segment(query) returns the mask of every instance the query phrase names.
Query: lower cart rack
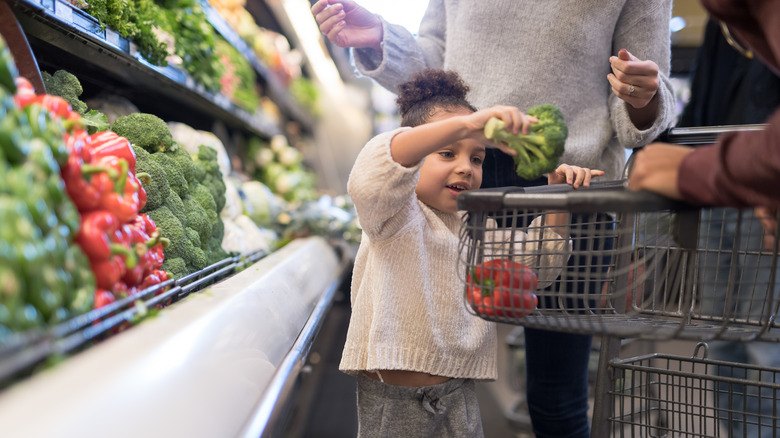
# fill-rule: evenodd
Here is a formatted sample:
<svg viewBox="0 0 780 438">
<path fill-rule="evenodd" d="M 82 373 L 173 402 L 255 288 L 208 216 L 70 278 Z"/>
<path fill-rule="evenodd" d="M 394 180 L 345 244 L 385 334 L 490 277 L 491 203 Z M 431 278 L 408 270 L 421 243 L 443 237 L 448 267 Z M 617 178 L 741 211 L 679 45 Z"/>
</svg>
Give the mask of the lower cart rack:
<svg viewBox="0 0 780 438">
<path fill-rule="evenodd" d="M 614 359 L 608 363 L 611 370 L 611 384 L 609 395 L 615 405 L 609 419 L 612 437 L 730 437 L 734 436 L 755 437 L 777 437 L 780 433 L 780 369 L 706 359 L 706 352 L 699 358 L 699 344 L 692 357 L 656 353 L 627 359 Z"/>
</svg>

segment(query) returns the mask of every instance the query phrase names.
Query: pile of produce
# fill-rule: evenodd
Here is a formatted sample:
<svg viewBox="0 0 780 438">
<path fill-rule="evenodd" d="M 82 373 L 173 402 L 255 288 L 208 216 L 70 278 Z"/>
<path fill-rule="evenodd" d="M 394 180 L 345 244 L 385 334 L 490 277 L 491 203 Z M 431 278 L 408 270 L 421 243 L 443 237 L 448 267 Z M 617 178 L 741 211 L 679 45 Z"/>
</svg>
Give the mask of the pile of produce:
<svg viewBox="0 0 780 438">
<path fill-rule="evenodd" d="M 255 136 L 248 142 L 247 155 L 249 159 L 244 162 L 245 170 L 249 175 L 261 182 L 286 201 L 298 203 L 315 200 L 318 194 L 315 187 L 316 179 L 313 173 L 305 168 L 302 155 L 296 148 L 291 146 L 283 135 L 278 135 L 271 138 L 270 142 L 266 142 Z"/>
<path fill-rule="evenodd" d="M 0 228 L 0 340 L 12 333 L 59 322 L 91 309 L 95 282 L 89 267 L 89 261 L 80 248 L 74 244 L 79 227 L 79 214 L 66 193 L 60 170 L 69 158 L 63 137 L 66 122 L 60 114 L 44 106 L 48 101 L 45 97 L 31 96 L 14 98 L 16 70 L 4 42 L 0 38 L 0 220 L 2 224 Z"/>
<path fill-rule="evenodd" d="M 141 212 L 147 213 L 161 229 L 161 236 L 169 240 L 171 244 L 164 250 L 165 262 L 162 268 L 176 278 L 198 271 L 229 256 L 221 247 L 224 230 L 224 224 L 219 214 L 226 204 L 225 185 L 219 165 L 217 150 L 201 144 L 196 154 L 191 154 L 174 141 L 166 122 L 152 114 L 137 113 L 118 118 L 110 129 L 129 140 L 137 158 L 136 166 L 138 171 L 150 175 L 149 182 L 145 186 L 147 201 Z"/>
<path fill-rule="evenodd" d="M 26 78 L 18 77 L 10 55 L 2 42 L 0 70 L 0 206 L 0 214 L 3 225 L 0 235 L 0 339 L 11 333 L 55 324 L 167 279 L 167 273 L 161 270 L 165 241 L 151 218 L 138 213 L 145 203 L 146 195 L 139 181 L 144 175 L 135 173 L 135 156 L 128 141 L 109 131 L 89 133 L 88 128 L 96 129 L 98 117 L 84 118 L 62 97 L 46 94 L 37 94 Z"/>
</svg>

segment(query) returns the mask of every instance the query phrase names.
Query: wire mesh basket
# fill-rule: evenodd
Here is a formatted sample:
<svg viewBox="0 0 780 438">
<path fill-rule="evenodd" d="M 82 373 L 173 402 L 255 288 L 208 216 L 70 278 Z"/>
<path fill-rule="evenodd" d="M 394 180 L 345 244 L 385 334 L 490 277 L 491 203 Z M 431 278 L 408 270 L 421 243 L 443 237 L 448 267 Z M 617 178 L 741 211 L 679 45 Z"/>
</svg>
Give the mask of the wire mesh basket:
<svg viewBox="0 0 780 438">
<path fill-rule="evenodd" d="M 594 184 L 590 188 L 573 190 L 567 185 L 524 188 L 517 187 L 463 192 L 458 198 L 459 209 L 465 211 L 460 232 L 459 276 L 467 284 L 464 293 L 468 309 L 484 319 L 535 328 L 626 338 L 712 340 L 780 340 L 780 327 L 775 319 L 780 303 L 775 279 L 777 272 L 777 246 L 765 251 L 763 230 L 751 210 L 725 209 L 700 209 L 648 193 L 628 191 L 621 180 Z M 526 266 L 536 274 L 536 282 L 526 281 L 527 272 Z M 528 299 L 529 291 L 536 295 L 535 302 Z"/>
<path fill-rule="evenodd" d="M 612 437 L 780 437 L 780 369 L 755 366 L 707 359 L 706 347 L 700 352 L 702 344 L 698 344 L 692 357 L 656 353 L 627 359 L 614 359 L 608 364 L 612 371 L 610 394 L 614 407 L 609 420 Z"/>
</svg>

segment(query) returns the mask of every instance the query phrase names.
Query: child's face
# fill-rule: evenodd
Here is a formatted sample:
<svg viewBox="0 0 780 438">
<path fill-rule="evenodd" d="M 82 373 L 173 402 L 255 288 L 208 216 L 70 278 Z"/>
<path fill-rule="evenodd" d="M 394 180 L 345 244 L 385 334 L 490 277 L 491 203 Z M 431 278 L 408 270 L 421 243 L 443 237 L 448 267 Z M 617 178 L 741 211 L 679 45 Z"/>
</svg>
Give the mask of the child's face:
<svg viewBox="0 0 780 438">
<path fill-rule="evenodd" d="M 473 139 L 465 139 L 449 145 L 427 156 L 420 170 L 419 180 L 416 189 L 416 193 L 419 199 L 427 205 L 443 212 L 453 213 L 457 211 L 456 197 L 464 190 L 478 189 L 482 181 L 482 164 L 485 158 L 485 145 Z M 430 122 L 441 120 L 455 116 L 472 114 L 470 110 L 464 108 L 454 112 L 439 111 L 431 118 Z"/>
</svg>

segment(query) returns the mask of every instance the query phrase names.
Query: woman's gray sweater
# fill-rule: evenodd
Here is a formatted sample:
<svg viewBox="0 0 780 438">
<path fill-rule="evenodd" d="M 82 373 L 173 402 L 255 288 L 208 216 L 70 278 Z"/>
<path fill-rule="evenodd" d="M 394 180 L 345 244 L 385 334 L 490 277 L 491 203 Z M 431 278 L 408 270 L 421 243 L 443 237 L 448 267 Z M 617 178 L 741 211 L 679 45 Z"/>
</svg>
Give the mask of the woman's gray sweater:
<svg viewBox="0 0 780 438">
<path fill-rule="evenodd" d="M 561 162 L 605 170 L 605 179 L 620 179 L 625 160 L 625 149 L 647 144 L 673 124 L 675 103 L 672 86 L 669 79 L 671 0 L 482 0 L 478 1 L 446 0 L 431 0 L 416 37 L 401 26 L 384 22 L 383 53 L 368 49 L 354 50 L 355 64 L 360 72 L 392 91 L 425 67 L 456 70 L 471 88 L 470 101 L 480 109 L 499 104 L 515 105 L 522 110 L 544 103 L 551 103 L 561 108 L 569 128 L 569 136 Z M 629 119 L 625 103 L 612 93 L 607 77 L 611 70 L 609 57 L 616 54 L 623 47 L 640 59 L 658 63 L 660 75 L 658 116 L 650 129 L 638 130 Z"/>
</svg>

